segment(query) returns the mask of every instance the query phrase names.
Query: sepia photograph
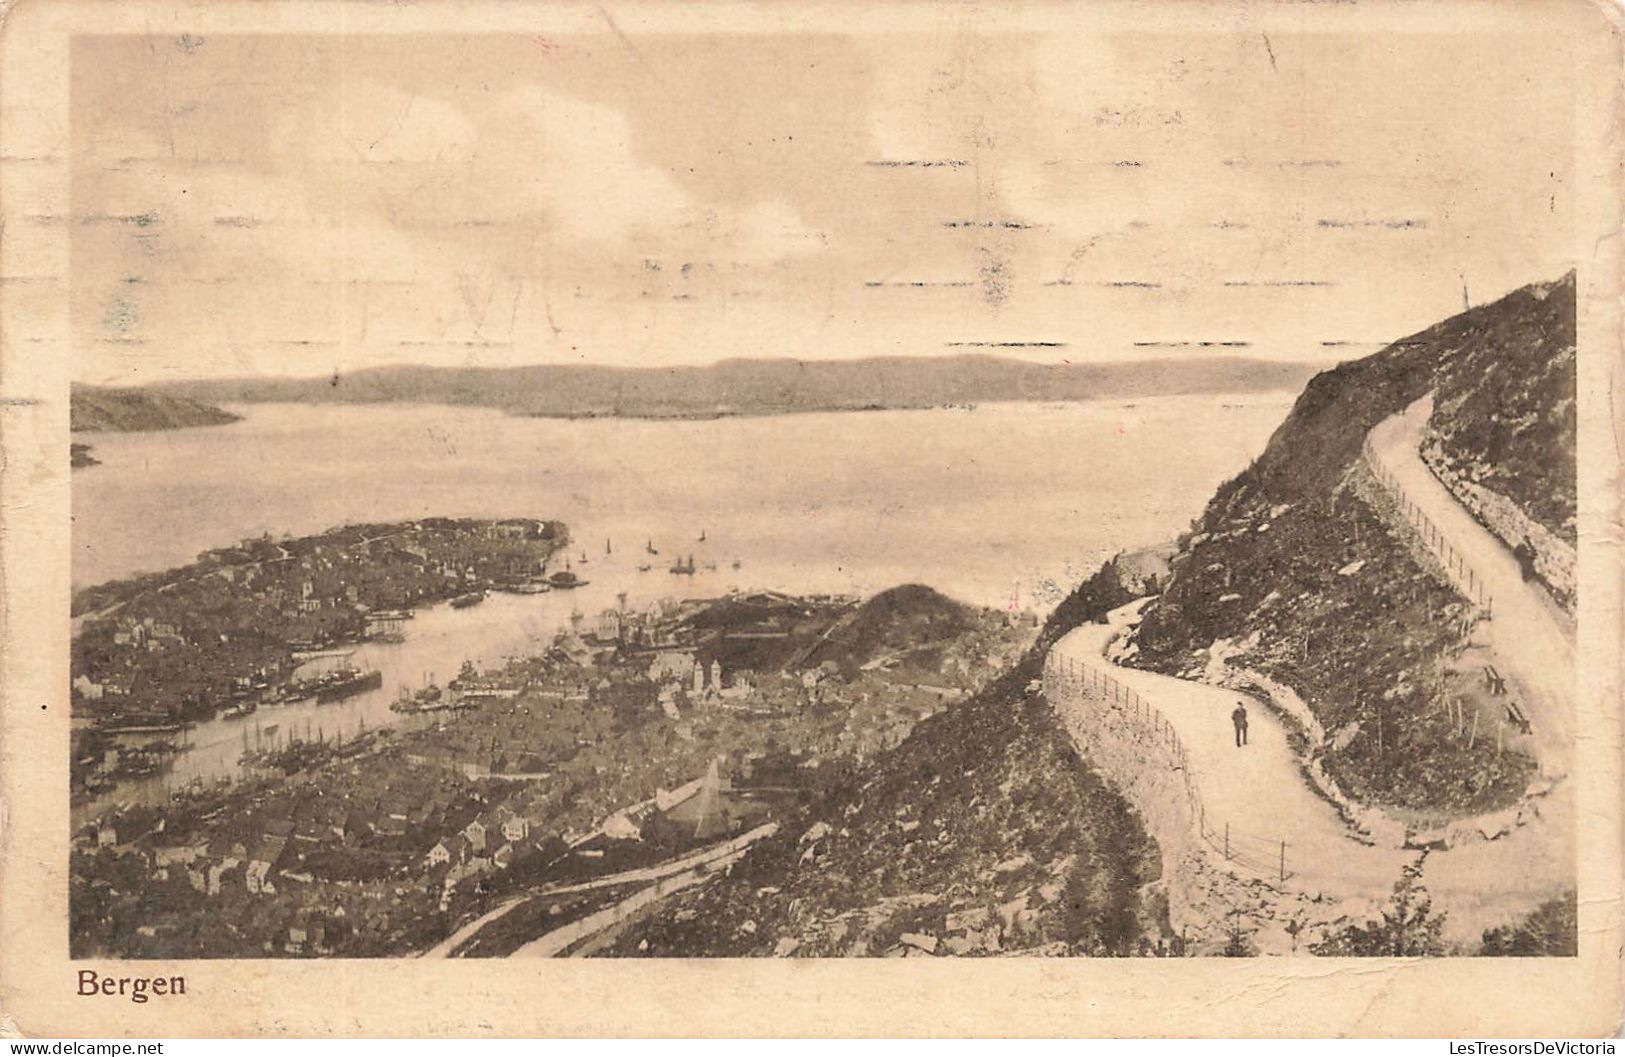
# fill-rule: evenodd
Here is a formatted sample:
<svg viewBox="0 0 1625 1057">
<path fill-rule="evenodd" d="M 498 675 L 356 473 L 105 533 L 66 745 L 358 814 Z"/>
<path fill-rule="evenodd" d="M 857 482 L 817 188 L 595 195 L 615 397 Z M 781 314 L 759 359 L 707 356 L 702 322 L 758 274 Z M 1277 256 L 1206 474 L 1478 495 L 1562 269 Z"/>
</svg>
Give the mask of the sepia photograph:
<svg viewBox="0 0 1625 1057">
<path fill-rule="evenodd" d="M 1617 366 L 1617 245 L 1598 249 L 1598 217 L 1618 223 L 1617 160 L 1599 168 L 1590 137 L 1618 115 L 1614 81 L 1587 82 L 1577 55 L 1617 57 L 1616 25 L 1590 4 L 1290 5 L 1292 16 L 1238 6 L 929 8 L 512 5 L 483 20 L 390 5 L 267 6 L 138 18 L 64 2 L 6 29 L 8 55 L 33 35 L 54 43 L 4 79 L 4 366 L 40 467 L 9 454 L 13 519 L 19 468 L 59 490 L 57 539 L 21 608 L 17 530 L 7 527 L 7 766 L 25 753 L 51 844 L 8 833 L 4 867 L 38 859 L 51 894 L 52 1000 L 68 1011 L 184 1003 L 221 963 L 414 963 L 552 959 L 652 960 L 687 973 L 696 959 L 1066 961 L 1106 975 L 1113 965 L 1402 959 L 1501 966 L 1617 959 L 1619 817 Z M 1618 1021 L 1618 964 L 1573 1018 L 1574 1029 Z M 14 635 L 34 623 L 59 660 L 36 663 Z"/>
</svg>

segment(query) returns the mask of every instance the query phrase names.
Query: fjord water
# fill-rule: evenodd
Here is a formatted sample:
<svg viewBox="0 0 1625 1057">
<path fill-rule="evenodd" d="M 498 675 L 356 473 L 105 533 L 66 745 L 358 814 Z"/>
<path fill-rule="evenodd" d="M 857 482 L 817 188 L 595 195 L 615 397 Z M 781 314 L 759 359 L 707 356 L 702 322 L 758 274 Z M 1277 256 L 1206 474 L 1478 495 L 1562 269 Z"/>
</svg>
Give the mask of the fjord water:
<svg viewBox="0 0 1625 1057">
<path fill-rule="evenodd" d="M 243 745 L 268 737 L 341 736 L 403 719 L 388 707 L 401 686 L 451 678 L 464 658 L 491 665 L 541 646 L 578 611 L 590 620 L 623 592 L 634 607 L 663 596 L 714 597 L 734 587 L 863 595 L 906 582 L 926 583 L 965 603 L 1046 612 L 1084 575 L 1112 553 L 1172 538 L 1200 511 L 1216 486 L 1255 457 L 1290 406 L 1291 394 L 1269 393 L 1066 404 L 1005 404 L 963 409 L 799 415 L 702 421 L 558 420 L 513 417 L 491 410 L 441 407 L 257 405 L 232 407 L 244 419 L 232 425 L 149 433 L 83 435 L 102 464 L 73 474 L 73 580 L 76 587 L 185 564 L 203 550 L 262 533 L 305 535 L 347 522 L 384 522 L 434 516 L 553 518 L 570 526 L 573 569 L 590 583 L 577 591 L 523 596 L 497 594 L 469 609 L 433 606 L 405 624 L 405 643 L 360 645 L 355 662 L 384 672 L 383 687 L 335 704 L 262 708 L 254 717 L 198 723 L 167 779 L 117 791 L 120 799 L 198 778 L 236 774 Z M 694 576 L 671 575 L 670 563 L 693 555 Z"/>
<path fill-rule="evenodd" d="M 1290 393 L 1152 398 L 1128 402 L 981 405 L 977 408 L 797 415 L 700 421 L 560 420 L 514 417 L 492 410 L 417 406 L 236 405 L 244 420 L 231 425 L 148 433 L 82 434 L 103 464 L 73 474 L 73 581 L 76 587 L 192 562 L 200 551 L 262 533 L 304 535 L 343 523 L 446 516 L 554 518 L 568 523 L 575 540 L 570 553 L 600 561 L 608 539 L 620 564 L 652 563 L 656 582 L 713 592 L 734 583 L 794 592 L 868 592 L 915 580 L 975 604 L 1046 608 L 1057 599 L 1046 589 L 1117 551 L 1168 539 L 1200 511 L 1216 485 L 1255 457 L 1290 405 Z M 674 555 L 718 562 L 719 575 L 688 581 L 665 573 Z M 642 554 L 651 538 L 660 556 Z"/>
</svg>

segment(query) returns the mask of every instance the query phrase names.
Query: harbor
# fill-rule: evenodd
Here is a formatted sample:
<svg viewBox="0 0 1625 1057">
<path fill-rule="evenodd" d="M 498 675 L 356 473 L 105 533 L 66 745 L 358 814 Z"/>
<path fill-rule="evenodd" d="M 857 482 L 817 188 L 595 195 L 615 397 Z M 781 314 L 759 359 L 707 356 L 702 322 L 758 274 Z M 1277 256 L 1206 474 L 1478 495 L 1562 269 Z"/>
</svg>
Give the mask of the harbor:
<svg viewBox="0 0 1625 1057">
<path fill-rule="evenodd" d="M 603 610 L 624 607 L 640 609 L 666 597 L 717 597 L 740 587 L 735 570 L 683 578 L 680 591 L 670 578 L 639 575 L 634 556 L 608 555 L 594 562 L 595 578 L 569 590 L 515 591 L 500 587 L 480 594 L 480 603 L 459 605 L 456 598 L 406 614 L 390 613 L 399 636 L 295 654 L 300 663 L 285 686 L 255 706 L 236 705 L 198 722 L 122 726 L 108 730 L 118 734 L 123 753 L 146 754 L 150 745 L 174 745 L 143 774 L 131 776 L 73 806 L 76 825 L 120 802 L 161 803 L 183 788 L 228 784 L 244 776 L 244 753 L 267 753 L 301 741 L 344 742 L 382 727 L 418 728 L 444 722 L 459 709 L 463 693 L 453 693 L 450 685 L 467 662 L 482 668 L 541 652 L 559 631 L 597 621 Z M 445 688 L 440 699 L 423 696 L 430 684 Z"/>
</svg>

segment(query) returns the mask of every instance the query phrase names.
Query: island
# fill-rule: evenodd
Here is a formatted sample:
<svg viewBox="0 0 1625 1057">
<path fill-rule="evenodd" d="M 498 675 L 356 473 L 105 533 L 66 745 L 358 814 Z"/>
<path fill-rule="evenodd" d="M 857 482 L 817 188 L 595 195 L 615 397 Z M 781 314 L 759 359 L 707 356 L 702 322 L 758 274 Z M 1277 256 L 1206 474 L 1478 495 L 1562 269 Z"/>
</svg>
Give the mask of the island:
<svg viewBox="0 0 1625 1057">
<path fill-rule="evenodd" d="M 74 432 L 138 432 L 226 424 L 238 421 L 240 417 L 216 407 L 180 396 L 169 395 L 149 388 L 105 387 L 75 384 L 70 393 L 70 429 Z"/>
<path fill-rule="evenodd" d="M 1316 364 L 1272 361 L 1217 352 L 1134 362 L 1036 362 L 983 354 L 918 357 L 870 357 L 847 360 L 730 359 L 707 365 L 664 368 L 621 368 L 576 364 L 498 368 L 393 366 L 309 379 L 226 379 L 163 383 L 147 391 L 177 399 L 238 403 L 378 404 L 419 403 L 493 408 L 517 415 L 554 418 L 704 419 L 798 413 L 942 408 L 993 402 L 1062 402 L 1177 394 L 1295 391 L 1316 371 Z"/>
<path fill-rule="evenodd" d="M 71 443 L 70 448 L 71 469 L 87 468 L 93 466 L 100 465 L 100 461 L 91 454 L 92 446 L 87 444 L 77 443 Z"/>
</svg>

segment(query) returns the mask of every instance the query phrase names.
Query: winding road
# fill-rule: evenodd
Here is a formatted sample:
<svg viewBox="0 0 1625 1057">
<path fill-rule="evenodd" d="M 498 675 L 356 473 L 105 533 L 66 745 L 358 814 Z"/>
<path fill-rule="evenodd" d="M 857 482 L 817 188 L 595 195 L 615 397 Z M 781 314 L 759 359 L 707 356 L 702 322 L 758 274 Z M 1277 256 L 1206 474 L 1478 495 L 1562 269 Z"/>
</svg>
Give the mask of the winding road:
<svg viewBox="0 0 1625 1057">
<path fill-rule="evenodd" d="M 1229 689 L 1113 664 L 1103 656 L 1107 643 L 1134 623 L 1140 602 L 1109 613 L 1107 625 L 1081 625 L 1053 647 L 1063 664 L 1070 658 L 1105 670 L 1156 707 L 1178 733 L 1205 810 L 1207 831 L 1222 836 L 1228 824 L 1234 849 L 1253 860 L 1271 861 L 1284 840 L 1290 886 L 1301 891 L 1319 891 L 1339 897 L 1386 897 L 1403 865 L 1415 857 L 1412 852 L 1363 844 L 1328 802 L 1313 791 L 1303 776 L 1282 724 L 1265 704 Z M 1245 701 L 1249 715 L 1248 745 L 1237 748 L 1230 715 L 1238 701 Z"/>
<path fill-rule="evenodd" d="M 1107 625 L 1082 625 L 1056 643 L 1051 659 L 1064 669 L 1070 660 L 1106 672 L 1156 707 L 1177 733 L 1202 804 L 1207 832 L 1240 834 L 1243 851 L 1286 842 L 1287 887 L 1343 899 L 1383 900 L 1414 851 L 1362 844 L 1334 809 L 1311 788 L 1280 720 L 1262 702 L 1223 688 L 1118 665 L 1105 658 L 1107 647 L 1137 621 L 1143 600 L 1109 613 Z M 1441 535 L 1471 567 L 1494 601 L 1486 627 L 1497 666 L 1533 721 L 1537 758 L 1549 780 L 1565 775 L 1572 748 L 1574 697 L 1574 645 L 1557 607 L 1537 582 L 1526 581 L 1510 550 L 1462 507 L 1422 461 L 1419 449 L 1432 406 L 1431 394 L 1376 426 L 1370 434 L 1371 450 L 1404 498 L 1427 515 Z M 1513 920 L 1574 883 L 1572 783 L 1560 782 L 1523 823 L 1497 840 L 1465 842 L 1429 856 L 1425 882 L 1447 914 L 1446 940 L 1465 946 L 1475 944 L 1483 928 Z M 1249 745 L 1236 748 L 1229 714 L 1240 699 L 1249 709 Z M 1058 709 L 1083 707 L 1076 701 L 1056 700 Z"/>
<path fill-rule="evenodd" d="M 1558 608 L 1538 581 L 1524 579 L 1518 563 L 1507 547 L 1464 508 L 1424 463 L 1419 450 L 1434 401 L 1431 393 L 1375 427 L 1370 434 L 1371 448 L 1408 500 L 1429 517 L 1442 536 L 1461 555 L 1493 598 L 1491 617 L 1487 623 L 1488 643 L 1512 695 L 1522 703 L 1532 723 L 1538 761 L 1549 778 L 1566 774 L 1572 753 L 1575 688 L 1575 649 Z"/>
</svg>

